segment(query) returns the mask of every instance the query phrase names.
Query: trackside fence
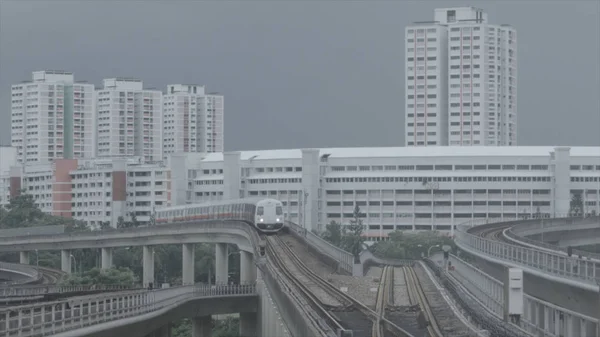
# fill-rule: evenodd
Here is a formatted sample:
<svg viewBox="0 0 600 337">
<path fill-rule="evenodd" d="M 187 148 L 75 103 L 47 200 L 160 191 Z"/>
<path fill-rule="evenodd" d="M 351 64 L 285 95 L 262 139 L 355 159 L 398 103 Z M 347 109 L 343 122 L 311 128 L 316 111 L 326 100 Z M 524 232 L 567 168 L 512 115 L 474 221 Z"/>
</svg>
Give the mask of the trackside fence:
<svg viewBox="0 0 600 337">
<path fill-rule="evenodd" d="M 352 275 L 353 271 L 354 258 L 353 254 L 346 251 L 328 242 L 312 232 L 290 221 L 286 221 L 287 226 L 293 234 L 305 241 L 316 250 L 336 261 L 340 269 Z"/>
</svg>

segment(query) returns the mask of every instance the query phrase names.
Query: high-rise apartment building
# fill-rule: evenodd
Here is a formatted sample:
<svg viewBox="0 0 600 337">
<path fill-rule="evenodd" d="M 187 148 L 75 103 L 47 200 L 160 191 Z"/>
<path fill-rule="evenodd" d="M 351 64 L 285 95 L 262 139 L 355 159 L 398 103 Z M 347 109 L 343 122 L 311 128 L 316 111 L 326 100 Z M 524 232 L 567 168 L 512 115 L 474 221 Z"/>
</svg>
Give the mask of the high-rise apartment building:
<svg viewBox="0 0 600 337">
<path fill-rule="evenodd" d="M 74 81 L 74 76 L 71 72 L 45 70 L 33 72 L 31 81 L 13 85 L 11 89 L 11 145 L 17 149 L 17 158 L 20 163 L 43 163 L 53 161 L 60 158 L 92 158 L 95 154 L 95 133 L 94 85 L 85 83 L 78 83 Z"/>
<path fill-rule="evenodd" d="M 163 117 L 163 154 L 165 158 L 174 153 L 197 152 L 222 152 L 224 145 L 224 96 L 217 94 L 206 94 L 204 86 L 198 85 L 172 84 L 167 86 L 167 92 L 164 96 Z"/>
<path fill-rule="evenodd" d="M 487 13 L 472 7 L 439 9 L 435 10 L 434 21 L 417 23 L 406 28 L 406 121 L 405 144 L 409 146 L 453 145 L 472 146 L 517 146 L 517 38 L 515 29 L 507 25 L 493 25 L 488 23 Z"/>
<path fill-rule="evenodd" d="M 103 80 L 103 89 L 98 90 L 96 94 L 97 122 L 97 157 L 106 157 L 140 156 L 145 162 L 154 162 L 162 160 L 162 93 L 157 90 L 148 90 L 143 88 L 143 82 L 137 79 L 123 78 L 112 78 Z"/>
</svg>

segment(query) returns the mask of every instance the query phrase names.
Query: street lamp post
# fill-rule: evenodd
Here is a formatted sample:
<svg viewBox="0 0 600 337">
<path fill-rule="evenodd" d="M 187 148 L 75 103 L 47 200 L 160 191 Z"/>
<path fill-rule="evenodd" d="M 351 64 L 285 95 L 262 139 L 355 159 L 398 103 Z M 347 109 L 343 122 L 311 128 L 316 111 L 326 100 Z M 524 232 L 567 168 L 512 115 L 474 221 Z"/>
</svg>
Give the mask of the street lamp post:
<svg viewBox="0 0 600 337">
<path fill-rule="evenodd" d="M 70 258 L 72 258 L 74 262 L 75 274 L 77 274 L 77 261 L 75 257 L 71 254 L 70 253 Z"/>
<path fill-rule="evenodd" d="M 432 248 L 436 247 L 440 247 L 440 246 L 438 243 L 437 245 L 433 245 L 428 248 L 428 252 L 427 256 L 430 257 L 430 253 Z"/>
</svg>

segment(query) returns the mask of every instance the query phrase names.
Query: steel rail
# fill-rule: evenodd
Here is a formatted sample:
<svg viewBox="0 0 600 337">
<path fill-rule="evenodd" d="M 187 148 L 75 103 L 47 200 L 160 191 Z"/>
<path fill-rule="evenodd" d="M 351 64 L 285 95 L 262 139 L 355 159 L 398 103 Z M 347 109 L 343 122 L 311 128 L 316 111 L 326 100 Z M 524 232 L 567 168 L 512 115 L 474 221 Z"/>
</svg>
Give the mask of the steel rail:
<svg viewBox="0 0 600 337">
<path fill-rule="evenodd" d="M 278 236 L 271 236 L 272 240 L 278 242 L 279 244 L 292 259 L 293 263 L 301 270 L 303 274 L 309 277 L 325 291 L 332 296 L 344 303 L 348 303 L 369 318 L 371 321 L 376 322 L 378 320 L 385 330 L 390 331 L 395 337 L 414 337 L 414 336 L 392 322 L 378 315 L 378 313 L 371 309 L 361 302 L 346 293 L 342 291 L 306 266 L 293 250 Z M 335 319 L 340 326 L 339 322 Z"/>
<path fill-rule="evenodd" d="M 340 329 L 344 329 L 334 316 L 321 305 L 321 301 L 314 295 L 306 285 L 299 281 L 286 265 L 282 258 L 277 250 L 282 248 L 278 241 L 277 246 L 280 247 L 275 247 L 274 241 L 271 236 L 267 241 L 266 249 L 267 255 L 275 267 L 286 276 L 306 299 L 308 299 L 310 307 L 318 314 L 318 316 L 324 319 L 326 323 L 325 325 L 315 322 L 317 327 L 322 330 L 325 336 L 337 336 L 337 331 Z"/>
<path fill-rule="evenodd" d="M 385 313 L 386 309 L 393 301 L 394 268 L 391 266 L 384 266 L 378 289 L 375 308 L 378 315 L 377 319 L 374 323 L 372 329 L 372 337 L 384 337 L 385 333 L 385 327 L 382 323 L 382 319 L 385 319 Z"/>
<path fill-rule="evenodd" d="M 410 299 L 411 305 L 418 304 L 426 317 L 428 324 L 427 329 L 429 337 L 443 337 L 444 335 L 442 332 L 432 311 L 421 284 L 418 279 L 413 267 L 403 267 Z"/>
</svg>

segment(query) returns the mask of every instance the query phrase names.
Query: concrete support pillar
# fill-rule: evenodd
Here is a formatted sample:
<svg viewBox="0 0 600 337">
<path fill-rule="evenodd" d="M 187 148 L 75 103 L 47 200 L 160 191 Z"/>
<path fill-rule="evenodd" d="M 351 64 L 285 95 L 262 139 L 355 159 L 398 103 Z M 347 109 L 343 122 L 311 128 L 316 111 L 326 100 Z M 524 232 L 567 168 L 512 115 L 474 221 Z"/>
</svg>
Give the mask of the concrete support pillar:
<svg viewBox="0 0 600 337">
<path fill-rule="evenodd" d="M 256 265 L 254 264 L 253 255 L 252 253 L 244 251 L 240 251 L 240 283 L 243 284 L 256 283 Z"/>
<path fill-rule="evenodd" d="M 224 200 L 243 198 L 244 194 L 241 188 L 241 176 L 240 161 L 241 152 L 224 152 L 223 155 L 223 175 L 224 179 L 223 198 Z"/>
<path fill-rule="evenodd" d="M 320 180 L 320 149 L 302 149 L 302 195 L 300 196 L 302 204 L 302 208 L 300 210 L 301 220 L 299 217 L 299 225 L 309 231 L 314 229 L 321 230 L 319 226 L 322 223 L 318 217 L 318 195 Z"/>
<path fill-rule="evenodd" d="M 240 337 L 257 337 L 257 321 L 258 317 L 256 313 L 240 313 Z"/>
<path fill-rule="evenodd" d="M 21 251 L 23 252 L 20 252 L 20 264 L 29 264 L 29 252 L 25 251 Z"/>
<path fill-rule="evenodd" d="M 148 287 L 150 283 L 153 283 L 153 287 L 155 287 L 154 280 L 154 254 L 152 246 L 143 246 L 143 286 Z"/>
<path fill-rule="evenodd" d="M 183 285 L 193 285 L 195 282 L 195 255 L 194 244 L 182 244 L 182 281 Z"/>
<path fill-rule="evenodd" d="M 199 317 L 192 318 L 192 337 L 210 337 L 212 330 L 212 323 L 211 316 L 205 316 Z"/>
<path fill-rule="evenodd" d="M 71 272 L 71 259 L 70 255 L 71 255 L 69 250 L 61 250 L 61 270 L 66 273 L 70 274 Z"/>
<path fill-rule="evenodd" d="M 569 212 L 571 196 L 570 195 L 570 147 L 556 147 L 554 150 L 553 172 L 554 176 L 554 190 L 553 188 L 554 196 L 553 200 L 554 212 L 554 216 L 565 216 Z"/>
<path fill-rule="evenodd" d="M 221 243 L 217 243 L 215 253 L 216 274 L 215 276 L 216 280 L 216 284 L 228 284 L 228 249 L 227 244 Z"/>
<path fill-rule="evenodd" d="M 101 251 L 101 268 L 104 269 L 108 269 L 112 268 L 113 264 L 113 253 L 112 248 L 102 248 Z"/>
</svg>

